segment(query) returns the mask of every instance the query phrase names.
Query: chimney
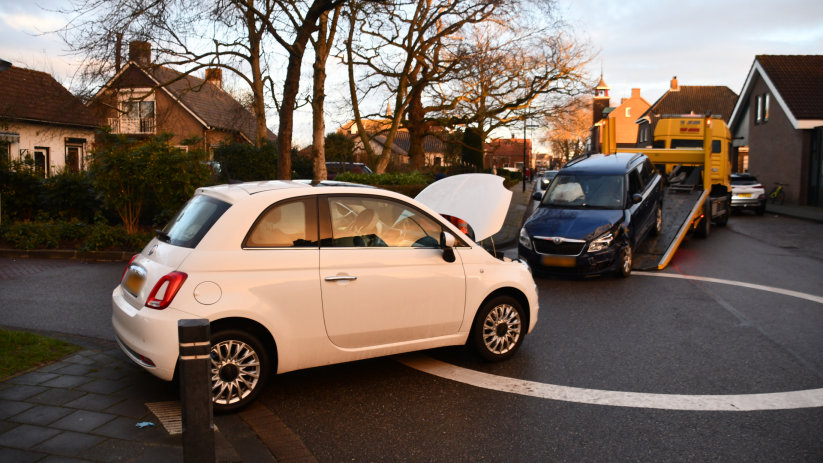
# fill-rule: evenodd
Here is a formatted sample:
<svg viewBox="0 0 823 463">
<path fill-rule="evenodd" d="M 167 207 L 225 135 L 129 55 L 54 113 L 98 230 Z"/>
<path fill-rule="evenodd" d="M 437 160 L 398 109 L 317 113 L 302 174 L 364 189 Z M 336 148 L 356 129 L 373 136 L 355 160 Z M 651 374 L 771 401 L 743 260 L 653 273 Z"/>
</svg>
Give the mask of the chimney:
<svg viewBox="0 0 823 463">
<path fill-rule="evenodd" d="M 670 91 L 679 91 L 680 89 L 680 87 L 678 83 L 677 78 L 678 77 L 674 76 L 671 81 L 671 86 Z"/>
<path fill-rule="evenodd" d="M 151 46 L 149 42 L 141 41 L 132 41 L 129 45 L 129 59 L 142 67 L 148 67 L 151 63 Z"/>
<path fill-rule="evenodd" d="M 640 91 L 641 91 L 640 88 L 632 88 L 631 91 L 631 97 L 634 98 L 641 98 Z"/>
<path fill-rule="evenodd" d="M 207 68 L 205 71 L 205 81 L 217 87 L 222 89 L 222 69 L 218 68 Z"/>
</svg>

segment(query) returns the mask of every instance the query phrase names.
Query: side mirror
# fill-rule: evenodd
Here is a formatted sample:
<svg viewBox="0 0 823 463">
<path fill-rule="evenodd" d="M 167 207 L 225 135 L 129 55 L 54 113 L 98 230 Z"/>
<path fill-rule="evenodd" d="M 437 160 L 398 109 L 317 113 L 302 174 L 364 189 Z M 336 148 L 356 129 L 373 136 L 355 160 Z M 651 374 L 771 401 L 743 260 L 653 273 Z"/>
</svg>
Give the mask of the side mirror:
<svg viewBox="0 0 823 463">
<path fill-rule="evenodd" d="M 642 202 L 642 195 L 636 193 L 631 196 L 632 203 L 635 204 Z"/>
<path fill-rule="evenodd" d="M 455 261 L 456 259 L 453 248 L 455 243 L 455 237 L 446 231 L 442 231 L 440 237 L 440 246 L 443 251 L 443 258 L 445 261 L 450 263 Z"/>
<path fill-rule="evenodd" d="M 544 193 L 542 192 L 535 192 L 532 197 L 533 200 L 538 200 L 538 201 L 542 200 Z"/>
</svg>

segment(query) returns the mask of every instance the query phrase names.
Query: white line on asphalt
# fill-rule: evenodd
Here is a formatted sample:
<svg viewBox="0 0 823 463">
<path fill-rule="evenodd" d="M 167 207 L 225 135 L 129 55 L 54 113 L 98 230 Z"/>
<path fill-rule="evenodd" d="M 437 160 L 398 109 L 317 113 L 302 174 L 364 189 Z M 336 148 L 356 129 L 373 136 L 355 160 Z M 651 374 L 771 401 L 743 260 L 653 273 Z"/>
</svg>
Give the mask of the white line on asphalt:
<svg viewBox="0 0 823 463">
<path fill-rule="evenodd" d="M 556 385 L 494 375 L 449 364 L 421 354 L 411 354 L 395 357 L 398 361 L 412 368 L 443 378 L 487 389 L 546 399 L 598 405 L 671 410 L 706 411 L 756 411 L 823 407 L 823 388 L 806 390 L 772 393 L 729 395 L 694 395 L 645 393 L 601 390 Z M 688 279 L 732 285 L 773 292 L 816 302 L 823 303 L 823 297 L 777 288 L 729 280 L 675 274 L 634 272 L 638 275 Z"/>
</svg>

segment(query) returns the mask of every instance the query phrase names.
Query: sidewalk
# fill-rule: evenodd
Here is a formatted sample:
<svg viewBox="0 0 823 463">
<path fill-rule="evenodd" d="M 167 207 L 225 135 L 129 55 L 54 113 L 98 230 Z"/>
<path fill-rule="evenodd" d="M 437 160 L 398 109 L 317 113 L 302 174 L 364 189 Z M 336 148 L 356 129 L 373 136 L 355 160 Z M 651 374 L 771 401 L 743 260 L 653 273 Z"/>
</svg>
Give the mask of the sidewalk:
<svg viewBox="0 0 823 463">
<path fill-rule="evenodd" d="M 766 207 L 766 213 L 781 215 L 820 222 L 823 222 L 823 207 L 802 206 L 786 204 L 780 205 L 767 202 Z"/>
<path fill-rule="evenodd" d="M 0 462 L 66 461 L 77 462 L 168 462 L 183 461 L 183 453 L 177 384 L 164 382 L 137 368 L 112 344 L 94 341 L 79 352 L 57 362 L 12 378 L 0 383 Z M 299 439 L 264 404 L 256 403 L 237 414 L 214 416 L 217 462 L 273 462 L 285 460 L 304 462 L 316 461 Z M 158 410 L 159 418 L 149 408 Z"/>
</svg>

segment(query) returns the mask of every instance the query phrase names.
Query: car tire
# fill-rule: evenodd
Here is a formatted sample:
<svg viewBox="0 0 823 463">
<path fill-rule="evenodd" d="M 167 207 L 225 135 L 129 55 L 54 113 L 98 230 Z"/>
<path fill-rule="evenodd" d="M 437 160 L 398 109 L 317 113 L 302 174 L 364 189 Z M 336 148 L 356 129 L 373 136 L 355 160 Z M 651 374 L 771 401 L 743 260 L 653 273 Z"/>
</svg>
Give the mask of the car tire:
<svg viewBox="0 0 823 463">
<path fill-rule="evenodd" d="M 212 403 L 216 413 L 232 412 L 241 409 L 253 401 L 259 394 L 272 370 L 269 355 L 260 341 L 253 335 L 243 331 L 231 329 L 214 333 L 211 338 L 211 368 L 210 373 L 212 381 Z"/>
<path fill-rule="evenodd" d="M 619 265 L 617 271 L 618 276 L 625 278 L 631 275 L 633 260 L 633 253 L 632 248 L 630 244 L 626 244 L 619 252 Z"/>
<path fill-rule="evenodd" d="M 478 355 L 488 361 L 500 361 L 510 358 L 519 348 L 526 333 L 524 323 L 524 311 L 520 302 L 511 296 L 501 295 L 487 300 L 481 307 L 477 314 L 470 336 L 469 343 L 470 348 Z"/>
<path fill-rule="evenodd" d="M 662 231 L 663 226 L 662 209 L 662 204 L 658 204 L 658 206 L 656 210 L 655 223 L 651 231 L 651 235 L 656 236 L 660 235 Z"/>
</svg>

